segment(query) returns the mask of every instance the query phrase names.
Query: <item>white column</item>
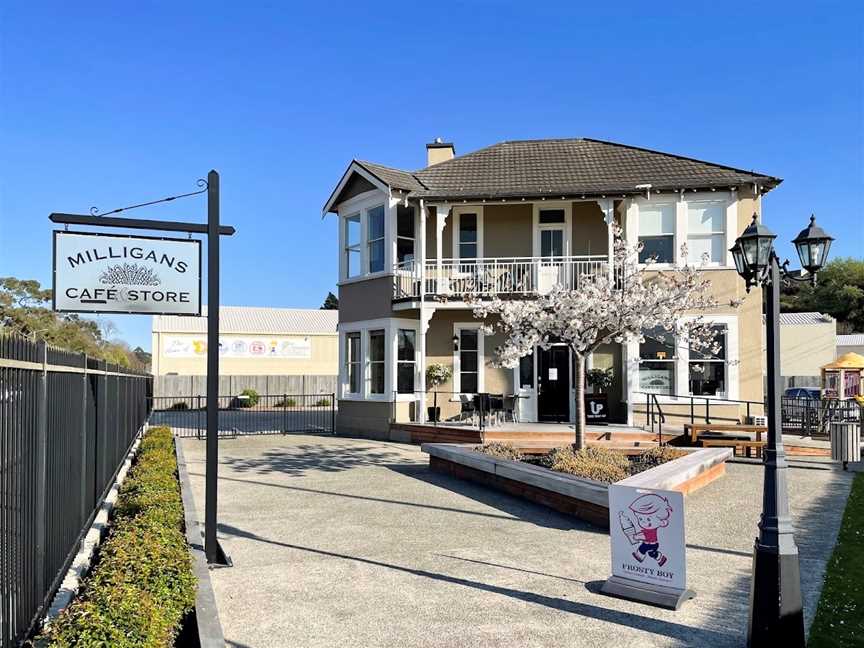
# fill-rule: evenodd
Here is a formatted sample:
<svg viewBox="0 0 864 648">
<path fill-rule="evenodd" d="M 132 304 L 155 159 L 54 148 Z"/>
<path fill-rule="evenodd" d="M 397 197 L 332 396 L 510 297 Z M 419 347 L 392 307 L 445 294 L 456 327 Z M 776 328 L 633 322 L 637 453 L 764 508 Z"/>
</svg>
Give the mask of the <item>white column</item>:
<svg viewBox="0 0 864 648">
<path fill-rule="evenodd" d="M 598 202 L 604 214 L 604 220 L 607 226 L 607 270 L 610 281 L 613 279 L 613 260 L 614 238 L 614 229 L 615 225 L 614 216 L 614 201 L 611 199 L 604 199 Z"/>
<path fill-rule="evenodd" d="M 418 422 L 425 423 L 427 414 L 426 385 L 426 337 L 429 327 L 431 319 L 434 313 L 434 307 L 428 307 L 421 303 L 420 314 L 420 322 L 419 357 L 416 364 L 418 368 L 419 378 L 418 382 L 420 394 L 419 403 Z"/>
<path fill-rule="evenodd" d="M 448 204 L 440 204 L 436 206 L 436 264 L 437 268 L 436 279 L 437 282 L 436 291 L 440 295 L 444 290 L 445 286 L 442 285 L 443 263 L 443 234 L 450 207 Z"/>
</svg>

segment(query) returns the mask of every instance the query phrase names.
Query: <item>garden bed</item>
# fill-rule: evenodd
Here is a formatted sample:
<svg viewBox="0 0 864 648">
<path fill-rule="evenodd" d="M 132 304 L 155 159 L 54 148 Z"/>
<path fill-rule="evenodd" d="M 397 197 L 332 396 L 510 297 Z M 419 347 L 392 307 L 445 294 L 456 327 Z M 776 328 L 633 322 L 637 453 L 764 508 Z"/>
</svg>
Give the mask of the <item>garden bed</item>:
<svg viewBox="0 0 864 648">
<path fill-rule="evenodd" d="M 49 626 L 37 643 L 41 645 L 58 646 L 89 645 L 170 647 L 195 603 L 196 583 L 189 550 L 184 533 L 184 513 L 176 472 L 173 438 L 169 428 L 151 428 L 142 439 L 138 455 L 121 488 L 110 522 L 108 536 L 99 549 L 95 564 L 75 599 Z"/>
<path fill-rule="evenodd" d="M 424 444 L 420 449 L 430 455 L 430 469 L 488 486 L 515 496 L 550 507 L 560 512 L 580 518 L 604 528 L 609 527 L 608 496 L 609 482 L 571 475 L 528 462 L 498 457 L 479 452 L 474 447 L 449 444 Z M 674 490 L 687 494 L 696 490 L 725 474 L 725 461 L 733 457 L 731 449 L 724 448 L 681 449 L 683 456 L 631 475 L 615 483 L 653 489 Z"/>
</svg>

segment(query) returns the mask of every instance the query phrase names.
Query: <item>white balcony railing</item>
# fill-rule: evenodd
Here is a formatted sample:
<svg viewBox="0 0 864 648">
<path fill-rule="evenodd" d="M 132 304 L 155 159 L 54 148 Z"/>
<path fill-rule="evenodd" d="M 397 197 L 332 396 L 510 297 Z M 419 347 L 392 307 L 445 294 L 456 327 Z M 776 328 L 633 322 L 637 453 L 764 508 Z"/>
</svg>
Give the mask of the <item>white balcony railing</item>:
<svg viewBox="0 0 864 648">
<path fill-rule="evenodd" d="M 607 272 L 608 264 L 606 256 L 586 256 L 489 258 L 477 259 L 442 259 L 440 265 L 436 259 L 427 260 L 425 264 L 413 261 L 407 261 L 396 265 L 394 269 L 394 299 L 401 300 L 420 299 L 421 289 L 426 297 L 446 297 L 457 299 L 461 296 L 485 297 L 494 296 L 516 296 L 548 293 L 555 285 L 577 290 L 583 277 Z"/>
</svg>

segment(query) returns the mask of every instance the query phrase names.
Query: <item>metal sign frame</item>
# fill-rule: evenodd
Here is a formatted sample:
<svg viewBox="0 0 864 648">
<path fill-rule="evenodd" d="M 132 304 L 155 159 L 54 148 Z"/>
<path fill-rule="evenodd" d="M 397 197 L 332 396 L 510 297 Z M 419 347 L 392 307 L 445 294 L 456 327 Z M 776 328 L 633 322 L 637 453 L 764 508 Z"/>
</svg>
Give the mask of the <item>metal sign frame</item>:
<svg viewBox="0 0 864 648">
<path fill-rule="evenodd" d="M 200 317 L 202 306 L 202 269 L 201 239 L 185 239 L 170 237 L 164 237 L 124 234 L 112 234 L 101 232 L 91 232 L 60 230 L 53 230 L 52 261 L 52 311 L 63 313 L 112 314 L 147 315 L 169 315 L 181 317 Z M 106 310 L 58 309 L 56 305 L 57 249 L 57 240 L 58 234 L 67 235 L 90 236 L 120 238 L 126 238 L 134 240 L 149 240 L 168 241 L 197 244 L 198 264 L 198 306 L 196 314 L 188 313 L 180 313 L 169 311 L 154 311 L 142 312 L 122 310 Z"/>
</svg>

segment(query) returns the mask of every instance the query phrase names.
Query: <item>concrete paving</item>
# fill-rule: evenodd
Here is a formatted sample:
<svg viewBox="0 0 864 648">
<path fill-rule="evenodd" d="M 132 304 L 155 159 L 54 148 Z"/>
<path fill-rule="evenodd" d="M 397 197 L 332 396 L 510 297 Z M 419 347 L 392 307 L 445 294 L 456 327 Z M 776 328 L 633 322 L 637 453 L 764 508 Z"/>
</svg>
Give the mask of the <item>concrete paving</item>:
<svg viewBox="0 0 864 648">
<path fill-rule="evenodd" d="M 479 486 L 428 471 L 426 456 L 413 446 L 325 436 L 265 436 L 221 440 L 219 537 L 235 567 L 210 570 L 227 644 L 238 647 L 479 647 L 624 646 L 742 646 L 746 629 L 752 545 L 761 504 L 762 466 L 744 462 L 729 464 L 726 476 L 687 498 L 688 581 L 698 595 L 677 613 L 610 598 L 596 592 L 609 573 L 609 537 L 587 524 Z M 833 547 L 852 477 L 817 458 L 792 461 L 790 489 L 799 546 L 807 622 L 812 620 L 827 560 Z M 204 443 L 193 439 L 183 439 L 199 516 L 203 516 Z"/>
</svg>

